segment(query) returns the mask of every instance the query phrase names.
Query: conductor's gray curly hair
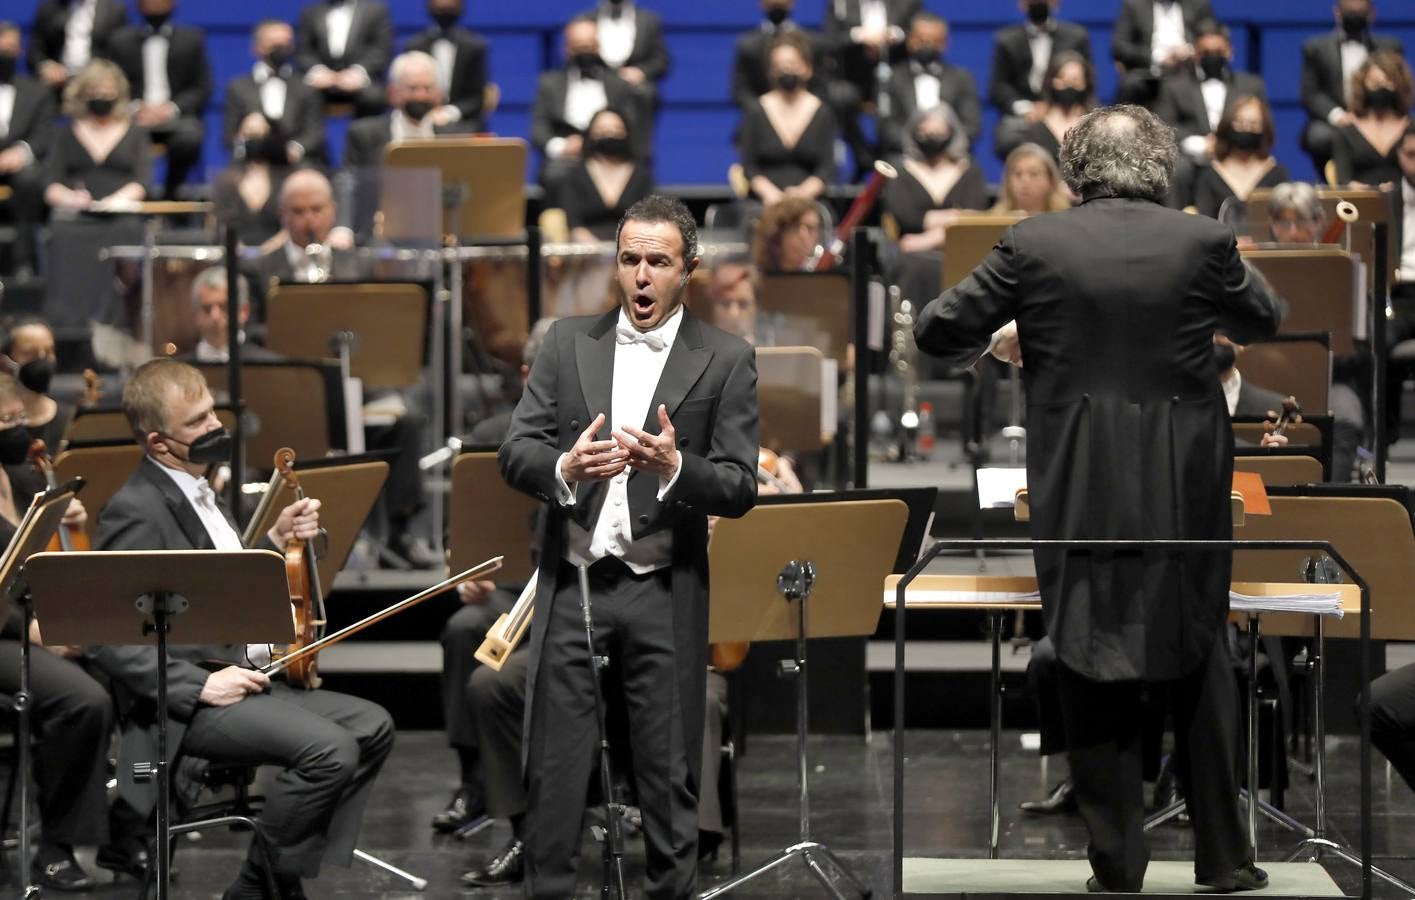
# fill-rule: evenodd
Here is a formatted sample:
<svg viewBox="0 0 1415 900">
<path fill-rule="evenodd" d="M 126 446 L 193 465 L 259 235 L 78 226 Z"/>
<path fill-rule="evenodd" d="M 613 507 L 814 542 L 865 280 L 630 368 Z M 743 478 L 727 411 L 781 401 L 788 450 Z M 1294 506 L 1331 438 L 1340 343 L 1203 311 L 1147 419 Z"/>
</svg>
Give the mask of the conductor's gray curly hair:
<svg viewBox="0 0 1415 900">
<path fill-rule="evenodd" d="M 1063 177 L 1070 188 L 1084 200 L 1100 197 L 1114 197 L 1163 201 L 1168 193 L 1170 181 L 1178 156 L 1177 140 L 1173 129 L 1148 110 L 1135 105 L 1118 105 L 1098 108 L 1087 113 L 1067 133 L 1059 153 Z"/>
</svg>

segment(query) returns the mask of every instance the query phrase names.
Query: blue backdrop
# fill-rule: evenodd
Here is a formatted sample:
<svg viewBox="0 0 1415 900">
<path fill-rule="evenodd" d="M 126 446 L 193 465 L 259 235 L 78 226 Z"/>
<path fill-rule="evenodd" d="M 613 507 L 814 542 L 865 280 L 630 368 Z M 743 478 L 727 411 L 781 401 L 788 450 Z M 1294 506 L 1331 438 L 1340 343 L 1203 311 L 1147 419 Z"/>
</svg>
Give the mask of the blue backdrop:
<svg viewBox="0 0 1415 900">
<path fill-rule="evenodd" d="M 735 158 L 729 139 L 738 117 L 728 95 L 734 37 L 761 21 L 758 0 L 638 0 L 663 15 L 673 66 L 663 86 L 656 140 L 656 178 L 662 184 L 721 183 Z M 1331 0 L 1213 0 L 1220 18 L 1233 29 L 1237 66 L 1262 74 L 1273 102 L 1278 132 L 1277 156 L 1298 178 L 1317 178 L 1297 142 L 1305 117 L 1299 98 L 1300 48 L 1303 39 L 1333 27 Z M 527 137 L 538 72 L 560 62 L 558 29 L 570 16 L 585 9 L 593 0 L 533 0 L 521 3 L 490 3 L 467 0 L 466 24 L 489 39 L 491 77 L 501 87 L 501 104 L 488 125 L 496 133 Z M 206 116 L 208 137 L 204 160 L 209 170 L 225 165 L 227 155 L 219 140 L 224 82 L 250 68 L 249 40 L 252 24 L 266 17 L 294 20 L 298 0 L 246 0 L 240 3 L 188 0 L 178 8 L 177 20 L 202 27 L 207 35 L 218 88 Z M 926 0 L 926 8 L 947 18 L 953 28 L 948 58 L 971 69 L 985 94 L 993 31 L 1021 19 L 1016 5 L 1008 0 Z M 1110 29 L 1121 0 L 1066 0 L 1060 14 L 1090 29 L 1102 98 L 1113 96 L 1116 72 L 1110 60 Z M 1379 5 L 1377 30 L 1399 35 L 1408 47 L 1415 47 L 1415 3 L 1388 1 Z M 397 46 L 427 23 L 421 0 L 391 0 Z M 974 151 L 993 180 L 1000 171 L 989 140 L 996 115 L 988 108 L 982 142 Z M 798 19 L 809 25 L 818 25 L 828 0 L 798 0 Z M 345 121 L 330 122 L 330 145 L 336 159 L 342 149 Z"/>
</svg>

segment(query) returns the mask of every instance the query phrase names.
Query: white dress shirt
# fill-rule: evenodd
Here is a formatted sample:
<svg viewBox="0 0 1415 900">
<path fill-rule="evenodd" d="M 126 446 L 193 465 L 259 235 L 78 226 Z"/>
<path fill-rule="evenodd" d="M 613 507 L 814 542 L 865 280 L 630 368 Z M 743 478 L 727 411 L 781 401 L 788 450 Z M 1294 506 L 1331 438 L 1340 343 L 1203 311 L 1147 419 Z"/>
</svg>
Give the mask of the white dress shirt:
<svg viewBox="0 0 1415 900">
<path fill-rule="evenodd" d="M 1151 43 L 1152 66 L 1160 67 L 1172 51 L 1188 44 L 1187 40 L 1182 5 L 1176 0 L 1168 3 L 1156 0 L 1153 4 L 1153 27 Z"/>
<path fill-rule="evenodd" d="M 213 490 L 208 482 L 185 471 L 168 467 L 153 460 L 163 472 L 167 474 L 180 489 L 200 519 L 216 550 L 225 551 L 237 551 L 245 549 L 242 539 L 219 509 Z M 271 660 L 270 644 L 247 644 L 247 660 L 255 667 L 263 666 Z"/>
<path fill-rule="evenodd" d="M 600 512 L 592 530 L 587 531 L 574 521 L 568 523 L 564 559 L 574 565 L 589 565 L 606 556 L 618 556 L 635 574 L 644 574 L 670 565 L 672 560 L 672 531 L 662 530 L 637 540 L 633 537 L 627 489 L 630 474 L 637 478 L 653 477 L 628 469 L 609 480 Z M 624 337 L 616 336 L 611 407 L 611 429 L 642 428 L 652 412 L 649 407 L 683 319 L 681 305 L 670 317 L 645 336 L 659 338 L 657 350 L 649 341 L 639 340 L 626 343 Z M 567 453 L 556 460 L 556 476 L 561 506 L 574 506 L 577 486 L 568 485 L 561 474 L 561 465 Z M 657 496 L 661 501 L 681 474 L 681 456 L 679 467 L 670 479 L 661 479 Z M 634 329 L 621 307 L 616 331 L 625 334 L 633 333 Z"/>
<path fill-rule="evenodd" d="M 618 69 L 624 65 L 632 53 L 636 37 L 636 16 L 633 3 L 626 0 L 620 6 L 618 17 L 613 16 L 611 11 L 606 5 L 601 5 L 597 19 L 600 56 L 611 69 Z"/>
<path fill-rule="evenodd" d="M 83 0 L 74 6 L 65 24 L 65 40 L 61 56 L 61 61 L 70 74 L 76 73 L 91 61 L 92 37 L 98 0 Z"/>
<path fill-rule="evenodd" d="M 262 61 L 256 63 L 253 68 L 253 79 L 258 86 L 262 112 L 271 122 L 283 119 L 288 87 L 284 79 L 267 64 Z"/>
<path fill-rule="evenodd" d="M 914 78 L 913 78 L 916 109 L 921 110 L 928 110 L 938 105 L 941 99 L 941 83 L 939 78 L 927 70 L 913 63 Z"/>
<path fill-rule="evenodd" d="M 1415 283 L 1415 189 L 1405 177 L 1400 179 L 1403 204 L 1402 245 L 1399 258 L 1399 270 L 1397 274 L 1397 280 L 1403 283 Z"/>
<path fill-rule="evenodd" d="M 429 139 L 437 136 L 434 127 L 433 118 L 430 114 L 419 121 L 413 120 L 400 110 L 394 110 L 390 117 L 390 141 L 394 143 L 414 139 Z"/>
<path fill-rule="evenodd" d="M 1210 133 L 1215 130 L 1224 112 L 1228 91 L 1228 84 L 1222 78 L 1204 79 L 1201 71 L 1198 76 L 1200 80 L 1200 88 Z M 1201 135 L 1196 134 L 1185 137 L 1181 142 L 1181 150 L 1187 155 L 1197 160 L 1202 159 L 1207 156 L 1207 134 Z"/>
<path fill-rule="evenodd" d="M 567 123 L 582 132 L 586 130 L 593 116 L 608 105 L 604 84 L 599 78 L 585 78 L 577 68 L 572 67 L 567 73 L 567 85 L 563 117 Z M 546 155 L 552 158 L 558 158 L 562 155 L 565 142 L 564 137 L 554 137 L 547 142 Z"/>
<path fill-rule="evenodd" d="M 16 90 L 13 84 L 0 84 L 0 139 L 6 138 L 10 129 L 16 95 Z"/>
<path fill-rule="evenodd" d="M 861 28 L 866 31 L 879 31 L 888 29 L 888 14 L 885 0 L 860 0 Z"/>
<path fill-rule="evenodd" d="M 1221 382 L 1226 402 L 1229 418 L 1234 417 L 1242 385 L 1242 376 L 1238 369 L 1234 368 L 1229 378 Z"/>
<path fill-rule="evenodd" d="M 347 2 L 331 6 L 326 15 L 326 24 L 330 54 L 334 59 L 341 59 L 345 53 L 352 26 L 354 11 L 355 0 L 347 0 Z"/>
<path fill-rule="evenodd" d="M 170 45 L 167 28 L 156 31 L 145 38 L 142 48 L 143 70 L 144 81 L 143 102 L 150 105 L 162 105 L 170 101 L 171 94 L 168 76 L 168 56 Z"/>
<path fill-rule="evenodd" d="M 1029 23 L 1025 27 L 1031 55 L 1031 65 L 1028 77 L 1028 84 L 1034 94 L 1039 95 L 1043 93 L 1043 83 L 1046 71 L 1049 66 L 1054 44 L 1051 28 L 1037 26 Z M 1032 105 L 1030 101 L 1018 101 L 1026 104 L 1026 108 L 1019 111 L 1014 103 L 1014 114 L 1024 115 L 1029 112 Z"/>
<path fill-rule="evenodd" d="M 434 40 L 430 49 L 438 69 L 438 83 L 444 97 L 450 96 L 450 91 L 457 50 L 455 45 L 449 38 L 439 37 Z"/>
<path fill-rule="evenodd" d="M 1361 41 L 1343 40 L 1340 45 L 1339 52 L 1342 74 L 1342 104 L 1334 108 L 1328 115 L 1328 121 L 1334 125 L 1346 112 L 1351 100 L 1349 95 L 1351 80 L 1356 71 L 1366 60 L 1369 54 L 1368 46 Z"/>
</svg>

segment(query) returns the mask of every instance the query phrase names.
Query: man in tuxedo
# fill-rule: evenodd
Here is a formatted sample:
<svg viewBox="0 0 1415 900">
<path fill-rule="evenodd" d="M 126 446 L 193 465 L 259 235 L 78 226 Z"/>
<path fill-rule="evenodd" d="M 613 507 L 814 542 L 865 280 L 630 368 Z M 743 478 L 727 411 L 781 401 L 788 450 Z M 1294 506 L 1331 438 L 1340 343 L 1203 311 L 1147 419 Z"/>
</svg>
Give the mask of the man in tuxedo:
<svg viewBox="0 0 1415 900">
<path fill-rule="evenodd" d="M 392 26 L 387 5 L 381 0 L 319 0 L 301 10 L 297 31 L 297 59 L 307 85 L 321 93 L 326 103 L 353 103 L 355 116 L 376 115 L 384 106 L 383 79 L 392 51 Z"/>
<path fill-rule="evenodd" d="M 1196 27 L 1193 43 L 1195 54 L 1190 64 L 1183 66 L 1163 77 L 1154 112 L 1175 130 L 1182 151 L 1189 160 L 1197 164 L 1205 163 L 1211 157 L 1211 139 L 1225 111 L 1239 97 L 1250 96 L 1266 100 L 1265 86 L 1260 76 L 1232 69 L 1233 52 L 1229 30 L 1217 21 L 1207 21 Z"/>
<path fill-rule="evenodd" d="M 827 99 L 841 125 L 842 137 L 854 155 L 857 171 L 863 173 L 872 165 L 878 148 L 869 142 L 860 124 L 860 116 L 869 109 L 887 118 L 891 110 L 878 108 L 882 96 L 888 102 L 888 69 L 904 61 L 906 35 L 914 16 L 923 9 L 923 0 L 828 0 L 823 25 L 823 44 L 829 63 Z"/>
<path fill-rule="evenodd" d="M 325 130 L 322 99 L 318 93 L 304 83 L 295 66 L 295 32 L 289 24 L 280 20 L 268 19 L 258 23 L 254 29 L 251 48 L 255 62 L 250 73 L 231 80 L 226 86 L 223 122 L 223 138 L 236 160 L 253 159 L 267 161 L 274 165 L 296 165 L 305 161 L 320 163 L 325 161 Z"/>
<path fill-rule="evenodd" d="M 433 110 L 434 124 L 444 126 L 459 122 L 469 134 L 484 130 L 484 106 L 487 84 L 487 43 L 483 38 L 459 24 L 463 13 L 463 0 L 428 0 L 427 11 L 434 24 L 408 41 L 405 49 L 426 52 L 436 60 L 439 86 L 443 97 L 442 105 Z"/>
<path fill-rule="evenodd" d="M 731 91 L 734 102 L 742 112 L 771 88 L 769 73 L 769 51 L 778 34 L 798 31 L 806 36 L 812 48 L 813 77 L 810 86 L 811 92 L 826 97 L 825 67 L 821 41 L 818 35 L 803 28 L 792 17 L 796 0 L 761 0 L 764 19 L 759 26 L 738 36 L 735 43 Z"/>
<path fill-rule="evenodd" d="M 199 273 L 191 288 L 192 310 L 199 341 L 191 355 L 191 360 L 203 363 L 224 363 L 230 359 L 229 330 L 229 295 L 227 273 L 224 266 L 212 266 Z M 243 276 L 238 276 L 237 290 L 240 354 L 243 361 L 275 361 L 281 358 L 260 345 L 247 342 L 244 328 L 249 319 L 251 308 L 248 280 Z"/>
<path fill-rule="evenodd" d="M 213 75 L 201 29 L 170 22 L 176 0 L 138 0 L 138 10 L 145 23 L 139 26 L 125 26 L 113 35 L 109 50 L 112 59 L 123 70 L 135 99 L 134 123 L 147 129 L 154 143 L 166 147 L 165 197 L 175 200 L 177 189 L 185 183 L 191 170 L 199 163 L 204 135 L 202 116 L 213 92 Z"/>
<path fill-rule="evenodd" d="M 1201 22 L 1216 18 L 1209 0 L 1123 0 L 1112 34 L 1112 55 L 1121 73 L 1116 102 L 1149 105 L 1156 100 L 1161 77 L 1189 63 L 1194 58 L 1193 33 Z"/>
<path fill-rule="evenodd" d="M 21 31 L 15 22 L 0 21 L 0 185 L 8 186 L 13 193 L 9 203 L 0 207 L 14 224 L 17 232 L 15 243 L 11 246 L 8 271 L 23 273 L 33 271 L 36 232 L 45 215 L 44 193 L 45 181 L 43 161 L 52 139 L 55 110 L 51 92 L 34 79 L 19 73 L 18 66 L 21 53 Z"/>
<path fill-rule="evenodd" d="M 645 123 L 651 117 L 629 84 L 607 67 L 600 55 L 597 20 L 593 17 L 579 16 L 566 25 L 564 32 L 565 66 L 540 74 L 532 113 L 531 132 L 533 144 L 541 151 L 543 159 L 541 179 L 548 189 L 558 185 L 566 172 L 582 158 L 584 147 L 584 133 L 595 113 L 607 107 L 619 110 L 627 117 L 636 156 L 647 159 L 652 144 Z"/>
<path fill-rule="evenodd" d="M 321 689 L 306 690 L 263 675 L 257 668 L 269 657 L 270 645 L 172 647 L 167 665 L 169 754 L 242 765 L 273 765 L 280 768 L 261 815 L 282 900 L 304 897 L 301 879 L 317 877 L 324 862 L 350 865 L 361 818 L 374 779 L 392 747 L 394 725 L 385 710 L 367 701 Z M 236 524 L 203 476 L 209 465 L 229 457 L 230 439 L 215 415 L 211 393 L 199 371 L 174 359 L 156 359 L 139 368 L 124 389 L 123 408 L 135 436 L 147 452 L 144 461 L 102 511 L 95 545 L 101 550 L 239 550 L 243 545 Z M 91 660 L 112 679 L 132 722 L 118 757 L 119 797 L 143 814 L 153 809 L 156 787 L 133 782 L 131 762 L 150 758 L 153 751 L 156 650 L 146 646 L 111 646 L 90 649 Z M 319 501 L 311 498 L 287 505 L 261 544 L 281 551 L 290 539 L 312 539 L 318 534 Z M 265 896 L 254 849 L 223 896 L 227 900 L 256 900 Z"/>
<path fill-rule="evenodd" d="M 390 109 L 386 114 L 357 120 L 348 128 L 342 164 L 346 167 L 382 167 L 385 147 L 389 144 L 412 139 L 425 139 L 451 134 L 468 133 L 473 123 L 459 121 L 442 124 L 437 122 L 437 111 L 443 107 L 444 96 L 438 82 L 438 64 L 432 56 L 422 51 L 408 51 L 394 59 L 389 71 L 388 98 Z"/>
<path fill-rule="evenodd" d="M 1349 110 L 1348 88 L 1351 77 L 1372 52 L 1388 51 L 1403 55 L 1403 43 L 1395 36 L 1374 34 L 1371 29 L 1375 16 L 1375 0 L 1339 0 L 1332 9 L 1338 26 L 1334 31 L 1307 39 L 1302 48 L 1301 98 L 1309 117 L 1301 138 L 1302 147 L 1311 157 L 1315 168 L 1320 173 L 1332 156 L 1332 143 L 1335 129 L 1352 122 L 1353 118 Z"/>
<path fill-rule="evenodd" d="M 641 8 L 632 0 L 602 0 L 597 6 L 579 15 L 595 18 L 601 57 L 609 68 L 635 92 L 645 110 L 652 111 L 657 109 L 658 85 L 668 73 L 671 62 L 663 34 L 661 17 L 655 12 Z"/>
<path fill-rule="evenodd" d="M 930 109 L 940 103 L 947 103 L 957 114 L 971 145 L 977 141 L 982 129 L 982 113 L 975 79 L 967 69 L 947 62 L 945 58 L 949 32 L 945 19 L 928 12 L 920 12 L 914 18 L 906 38 L 907 60 L 893 67 L 890 85 L 889 115 L 880 122 L 881 147 L 884 154 L 899 154 L 902 150 L 902 134 L 909 120 L 917 111 Z"/>
<path fill-rule="evenodd" d="M 1018 0 L 1027 18 L 1026 23 L 1006 26 L 995 33 L 989 81 L 989 100 L 1000 115 L 995 131 L 994 142 L 997 147 L 1016 147 L 1021 141 L 1021 133 L 1045 111 L 1040 102 L 1044 92 L 1043 79 L 1054 55 L 1068 51 L 1078 53 L 1090 61 L 1092 52 L 1088 31 L 1082 26 L 1055 18 L 1061 0 Z"/>
<path fill-rule="evenodd" d="M 27 59 L 29 70 L 53 91 L 56 98 L 70 77 L 81 69 L 93 58 L 106 58 L 108 44 L 114 32 L 126 23 L 127 15 L 122 0 L 41 0 L 36 9 L 31 31 Z"/>
<path fill-rule="evenodd" d="M 748 343 L 699 321 L 682 307 L 683 292 L 698 262 L 696 226 L 686 206 L 674 199 L 652 194 L 626 212 L 616 239 L 619 308 L 605 315 L 558 320 L 546 338 L 497 459 L 507 483 L 544 501 L 536 607 L 529 652 L 525 725 L 527 897 L 562 898 L 575 893 L 581 822 L 597 739 L 591 668 L 587 656 L 576 567 L 587 567 L 597 653 L 611 657 L 605 673 L 625 700 L 637 793 L 644 817 L 647 897 L 693 897 L 697 857 L 696 827 L 707 670 L 707 516 L 743 516 L 755 502 L 758 443 L 755 357 Z"/>
<path fill-rule="evenodd" d="M 1172 129 L 1142 107 L 1122 106 L 1093 110 L 1070 129 L 1061 149 L 1063 174 L 1084 205 L 1070 211 L 1028 219 L 1008 229 L 990 254 L 968 277 L 925 307 L 913 331 L 919 348 L 953 365 L 969 365 L 990 348 L 1005 361 L 1020 363 L 1029 404 L 1028 483 L 1032 493 L 1032 535 L 1039 539 L 1231 539 L 1230 496 L 1233 436 L 1214 361 L 1212 337 L 1219 330 L 1241 344 L 1273 334 L 1282 320 L 1282 305 L 1245 266 L 1229 227 L 1162 207 L 1177 153 Z M 1144 837 L 1140 718 L 1134 713 L 1144 695 L 1169 703 L 1175 722 L 1177 772 L 1195 828 L 1195 881 L 1225 891 L 1263 887 L 1267 876 L 1254 866 L 1238 812 L 1234 725 L 1238 700 L 1224 640 L 1231 569 L 1231 552 L 1135 554 L 1037 549 L 1035 556 L 1046 627 L 1057 653 L 1063 721 L 1077 804 L 1090 832 L 1091 891 L 1140 892 L 1149 856 Z"/>
<path fill-rule="evenodd" d="M 1389 348 L 1415 338 L 1415 124 L 1405 131 L 1397 145 L 1396 156 L 1402 176 L 1397 187 L 1389 193 L 1389 220 L 1393 243 L 1396 249 L 1397 267 L 1391 289 L 1391 303 L 1395 314 L 1387 323 L 1386 337 Z M 1401 410 L 1405 380 L 1410 373 L 1410 364 L 1397 362 L 1388 366 L 1385 410 L 1388 440 L 1397 440 L 1400 434 Z"/>
</svg>

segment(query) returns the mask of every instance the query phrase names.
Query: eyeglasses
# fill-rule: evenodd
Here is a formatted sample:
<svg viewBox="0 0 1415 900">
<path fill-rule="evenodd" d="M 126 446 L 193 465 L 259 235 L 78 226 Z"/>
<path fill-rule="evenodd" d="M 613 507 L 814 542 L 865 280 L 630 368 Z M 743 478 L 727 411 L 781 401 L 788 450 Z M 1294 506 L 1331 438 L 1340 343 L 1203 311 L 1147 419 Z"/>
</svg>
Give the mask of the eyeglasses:
<svg viewBox="0 0 1415 900">
<path fill-rule="evenodd" d="M 28 420 L 27 415 L 22 411 L 5 417 L 0 417 L 0 429 L 6 429 L 14 427 L 28 425 Z"/>
</svg>

